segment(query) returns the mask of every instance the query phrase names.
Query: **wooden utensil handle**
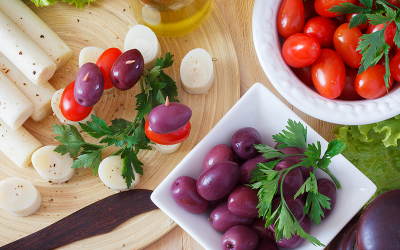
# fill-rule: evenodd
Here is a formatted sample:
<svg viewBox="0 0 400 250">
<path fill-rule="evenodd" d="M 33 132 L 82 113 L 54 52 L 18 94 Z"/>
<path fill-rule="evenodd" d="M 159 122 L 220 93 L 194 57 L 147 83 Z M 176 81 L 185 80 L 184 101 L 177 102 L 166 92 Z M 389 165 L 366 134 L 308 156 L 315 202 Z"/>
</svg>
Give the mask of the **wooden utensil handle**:
<svg viewBox="0 0 400 250">
<path fill-rule="evenodd" d="M 92 204 L 68 216 L 45 228 L 16 241 L 1 247 L 0 250 L 43 250 L 56 248 L 88 237 L 109 232 L 122 223 L 130 218 L 142 213 L 156 209 L 158 208 L 150 199 L 151 191 L 138 189 L 119 193 L 108 197 Z"/>
</svg>

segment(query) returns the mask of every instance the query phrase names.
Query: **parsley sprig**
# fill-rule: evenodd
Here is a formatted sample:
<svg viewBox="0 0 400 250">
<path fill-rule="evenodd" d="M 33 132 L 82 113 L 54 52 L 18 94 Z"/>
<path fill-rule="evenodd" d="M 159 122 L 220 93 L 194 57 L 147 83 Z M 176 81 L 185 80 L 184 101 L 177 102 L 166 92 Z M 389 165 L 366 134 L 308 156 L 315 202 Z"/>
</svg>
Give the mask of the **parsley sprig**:
<svg viewBox="0 0 400 250">
<path fill-rule="evenodd" d="M 300 195 L 308 192 L 307 199 L 304 208 L 304 214 L 309 215 L 310 219 L 318 225 L 321 221 L 321 216 L 324 216 L 322 208 L 330 209 L 329 198 L 318 192 L 317 183 L 315 176 L 315 171 L 319 169 L 325 172 L 331 177 L 338 189 L 341 188 L 340 183 L 330 171 L 328 167 L 333 157 L 341 153 L 345 149 L 345 144 L 339 140 L 334 140 L 330 142 L 324 154 L 322 156 L 322 148 L 319 141 L 315 144 L 307 144 L 307 129 L 300 123 L 289 119 L 287 129 L 272 137 L 278 145 L 278 149 L 275 149 L 266 145 L 255 145 L 255 148 L 267 159 L 281 158 L 265 163 L 260 163 L 256 165 L 259 167 L 252 171 L 252 177 L 250 186 L 254 189 L 258 189 L 259 202 L 258 207 L 260 217 L 266 219 L 266 227 L 272 224 L 276 225 L 275 232 L 277 241 L 283 237 L 289 239 L 295 234 L 306 239 L 312 244 L 316 246 L 325 246 L 319 240 L 304 231 L 290 210 L 284 198 L 282 188 L 284 179 L 290 170 L 298 166 L 308 167 L 313 166 L 315 169 L 294 196 L 294 200 Z M 301 162 L 281 171 L 275 171 L 274 168 L 277 163 L 289 156 L 301 155 L 303 154 L 296 154 L 286 155 L 278 150 L 287 147 L 295 147 L 306 148 L 305 155 Z M 273 213 L 272 208 L 272 200 L 277 193 L 279 178 L 283 175 L 280 187 L 281 201 L 278 208 Z"/>
<path fill-rule="evenodd" d="M 357 49 L 362 55 L 361 65 L 359 69 L 358 74 L 362 73 L 370 67 L 375 66 L 380 61 L 383 56 L 385 57 L 385 71 L 384 78 L 387 91 L 388 91 L 390 78 L 389 53 L 390 46 L 386 42 L 384 38 L 386 29 L 393 21 L 396 25 L 396 33 L 394 37 L 394 42 L 396 46 L 400 47 L 400 14 L 398 7 L 384 0 L 378 0 L 374 2 L 371 0 L 359 0 L 365 7 L 355 5 L 348 2 L 337 5 L 329 9 L 329 11 L 337 13 L 339 15 L 346 14 L 359 13 L 350 20 L 349 27 L 350 29 L 359 25 L 360 24 L 364 24 L 368 21 L 372 25 L 385 24 L 383 29 L 370 34 L 365 34 L 362 36 Z"/>
<path fill-rule="evenodd" d="M 145 134 L 145 116 L 149 114 L 153 108 L 164 103 L 167 95 L 170 101 L 179 102 L 176 98 L 178 94 L 176 84 L 171 77 L 164 73 L 163 69 L 170 67 L 173 64 L 172 55 L 168 52 L 165 57 L 156 59 L 155 66 L 150 70 L 144 70 L 140 80 L 141 92 L 136 97 L 137 114 L 133 122 L 131 122 L 121 118 L 112 120 L 109 127 L 104 120 L 92 114 L 92 120 L 85 123 L 78 123 L 83 131 L 88 133 L 93 138 L 100 139 L 98 144 L 86 143 L 76 127 L 69 125 L 53 125 L 54 133 L 58 135 L 54 138 L 61 143 L 55 150 L 63 155 L 69 152 L 71 157 L 77 157 L 73 164 L 72 168 L 91 167 L 95 175 L 97 175 L 99 165 L 101 161 L 101 153 L 103 149 L 110 146 L 114 146 L 119 149 L 112 155 L 120 155 L 123 160 L 123 166 L 122 175 L 125 179 L 128 189 L 135 178 L 134 171 L 143 176 L 143 163 L 138 159 L 137 155 L 141 149 L 147 150 L 151 150 L 150 141 Z"/>
</svg>

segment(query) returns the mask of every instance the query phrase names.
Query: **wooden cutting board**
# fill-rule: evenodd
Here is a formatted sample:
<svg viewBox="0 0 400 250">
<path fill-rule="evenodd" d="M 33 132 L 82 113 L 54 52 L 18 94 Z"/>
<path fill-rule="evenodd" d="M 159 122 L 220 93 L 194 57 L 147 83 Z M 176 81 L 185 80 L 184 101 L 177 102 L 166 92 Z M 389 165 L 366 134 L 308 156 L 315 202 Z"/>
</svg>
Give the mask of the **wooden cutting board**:
<svg viewBox="0 0 400 250">
<path fill-rule="evenodd" d="M 187 154 L 212 128 L 236 102 L 240 96 L 240 81 L 237 57 L 229 32 L 219 11 L 213 2 L 211 12 L 201 26 L 189 34 L 178 38 L 159 38 L 163 54 L 169 51 L 174 55 L 175 64 L 166 71 L 177 83 L 180 101 L 190 107 L 193 111 L 191 135 L 173 155 L 163 155 L 155 150 L 139 152 L 139 158 L 144 164 L 144 174 L 137 188 L 154 189 Z M 78 60 L 80 49 L 89 46 L 96 46 L 104 49 L 115 47 L 122 49 L 125 36 L 129 29 L 136 24 L 126 0 L 98 0 L 83 10 L 61 3 L 45 8 L 37 8 L 30 1 L 25 1 L 74 51 L 73 57 L 49 82 L 57 89 L 64 88 L 74 79 L 78 70 Z M 51 224 L 85 206 L 113 194 L 90 169 L 79 169 L 69 183 L 51 185 L 39 176 L 32 166 L 22 169 L 14 165 L 7 157 L 0 153 L 0 180 L 15 176 L 25 178 L 38 188 L 43 198 L 42 207 L 32 216 L 21 218 L 13 216 L 0 209 L 0 246 L 25 236 Z M 177 225 L 160 210 L 155 210 L 129 220 L 110 233 L 90 238 L 67 245 L 62 249 L 140 249 L 159 239 Z M 210 91 L 202 95 L 190 95 L 182 90 L 179 75 L 180 62 L 186 53 L 198 47 L 206 49 L 214 59 L 215 81 Z M 138 85 L 132 89 L 124 92 L 114 89 L 106 93 L 95 107 L 96 113 L 108 123 L 116 117 L 131 120 L 135 117 L 135 96 L 140 90 Z M 30 119 L 23 125 L 44 145 L 57 145 L 52 132 L 52 124 L 60 124 L 54 115 L 42 122 L 37 123 Z M 103 158 L 113 153 L 115 149 L 109 149 L 104 152 Z"/>
</svg>

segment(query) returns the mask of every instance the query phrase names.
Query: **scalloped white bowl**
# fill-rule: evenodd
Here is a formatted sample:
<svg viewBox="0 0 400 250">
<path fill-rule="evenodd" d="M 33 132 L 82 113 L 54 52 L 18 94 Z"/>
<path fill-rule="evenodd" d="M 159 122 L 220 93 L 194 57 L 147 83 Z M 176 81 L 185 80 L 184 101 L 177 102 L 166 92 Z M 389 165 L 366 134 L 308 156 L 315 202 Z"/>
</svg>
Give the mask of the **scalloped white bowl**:
<svg viewBox="0 0 400 250">
<path fill-rule="evenodd" d="M 294 106 L 306 114 L 325 121 L 338 124 L 353 125 L 359 125 L 373 123 L 390 118 L 400 113 L 400 84 L 396 84 L 387 95 L 377 99 L 353 101 L 333 100 L 325 98 L 301 82 L 284 61 L 281 54 L 281 46 L 279 42 L 279 37 L 276 26 L 276 16 L 282 0 L 256 0 L 254 5 L 252 22 L 253 38 L 258 58 L 263 69 L 268 78 L 280 94 L 289 102 Z"/>
<path fill-rule="evenodd" d="M 209 220 L 209 211 L 203 214 L 193 214 L 186 211 L 173 200 L 170 190 L 172 184 L 179 176 L 189 176 L 196 179 L 201 173 L 204 160 L 209 150 L 218 144 L 223 143 L 229 145 L 233 134 L 242 127 L 253 127 L 260 132 L 263 143 L 271 146 L 275 145 L 272 136 L 282 131 L 287 124 L 288 119 L 300 122 L 307 127 L 308 136 L 306 140 L 310 143 L 321 142 L 322 150 L 326 150 L 328 142 L 309 126 L 262 84 L 256 82 L 246 93 L 227 113 L 215 126 L 188 154 L 162 182 L 154 191 L 150 198 L 156 205 L 207 250 L 221 250 L 221 239 L 223 234 L 214 230 Z M 376 187 L 371 181 L 342 155 L 338 155 L 332 159 L 330 169 L 341 184 L 342 189 L 337 190 L 337 197 L 335 206 L 330 215 L 317 226 L 312 222 L 310 234 L 320 240 L 326 246 L 375 193 Z M 323 250 L 323 247 L 313 247 L 309 241 L 305 241 L 294 250 Z M 330 178 L 323 172 L 318 170 L 316 174 L 317 178 Z"/>
</svg>

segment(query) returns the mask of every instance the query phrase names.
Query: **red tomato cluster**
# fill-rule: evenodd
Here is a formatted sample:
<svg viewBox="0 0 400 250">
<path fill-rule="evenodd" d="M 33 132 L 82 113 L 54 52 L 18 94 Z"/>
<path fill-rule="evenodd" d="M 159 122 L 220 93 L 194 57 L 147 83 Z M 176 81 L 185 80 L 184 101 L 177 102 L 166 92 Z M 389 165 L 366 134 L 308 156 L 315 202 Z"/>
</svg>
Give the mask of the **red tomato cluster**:
<svg viewBox="0 0 400 250">
<path fill-rule="evenodd" d="M 353 28 L 349 30 L 349 22 L 357 13 L 338 16 L 328 10 L 334 6 L 346 2 L 361 6 L 363 5 L 357 0 L 305 0 L 283 0 L 277 15 L 277 29 L 280 35 L 286 39 L 282 46 L 282 57 L 302 82 L 309 86 L 313 86 L 323 96 L 330 99 L 357 100 L 362 98 L 371 99 L 378 98 L 384 95 L 387 91 L 384 80 L 385 68 L 384 58 L 376 65 L 357 75 L 357 70 L 361 64 L 362 54 L 356 49 L 363 33 L 368 34 L 381 30 L 386 24 L 374 25 L 366 23 Z M 396 31 L 396 24 L 392 22 L 386 27 L 384 39 L 391 49 L 389 56 L 391 76 L 389 89 L 393 84 L 393 79 L 400 82 L 400 54 L 396 54 L 398 50 L 393 41 Z"/>
</svg>

